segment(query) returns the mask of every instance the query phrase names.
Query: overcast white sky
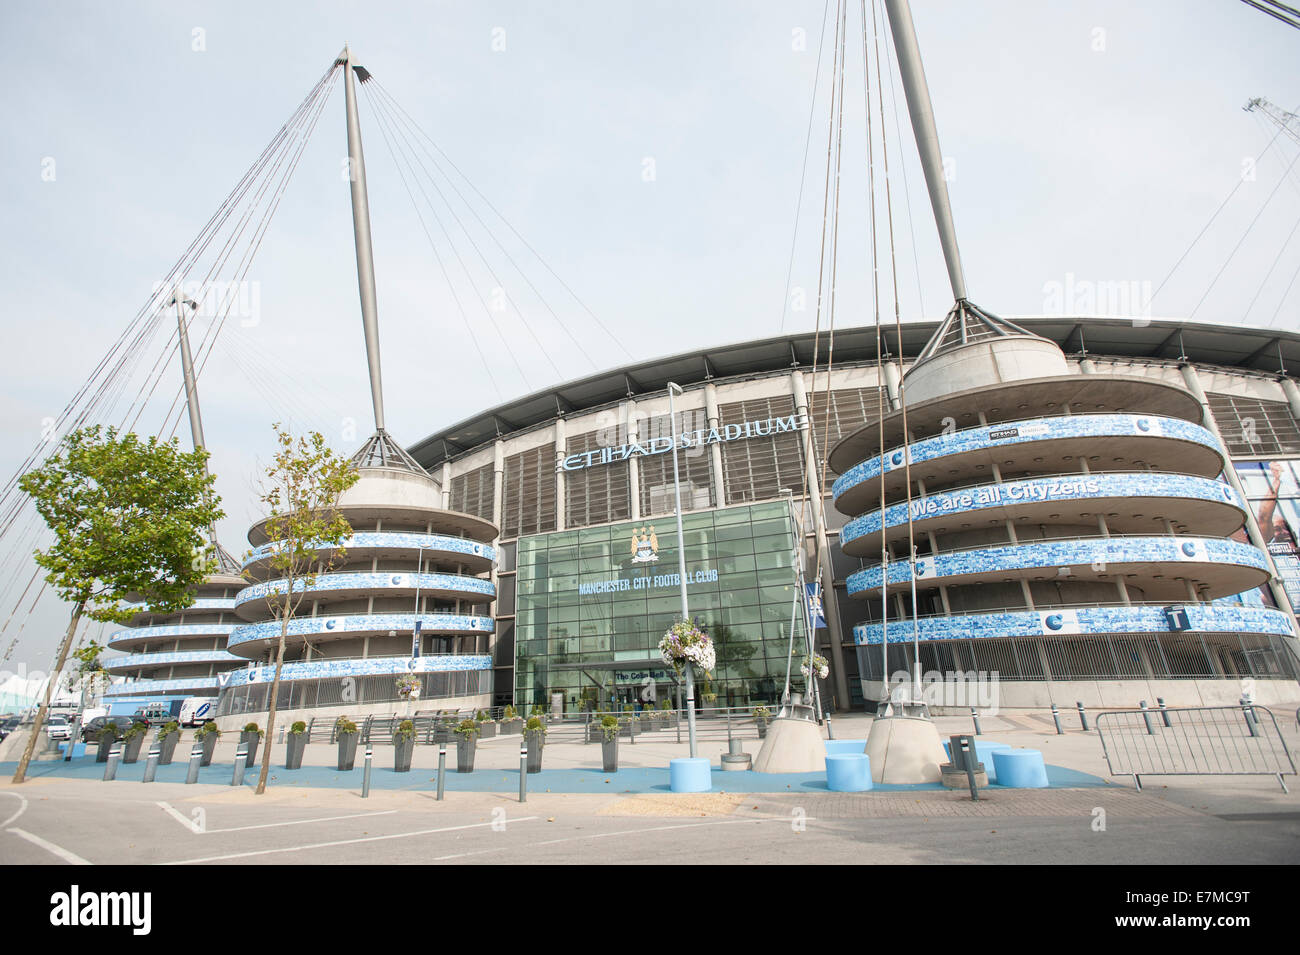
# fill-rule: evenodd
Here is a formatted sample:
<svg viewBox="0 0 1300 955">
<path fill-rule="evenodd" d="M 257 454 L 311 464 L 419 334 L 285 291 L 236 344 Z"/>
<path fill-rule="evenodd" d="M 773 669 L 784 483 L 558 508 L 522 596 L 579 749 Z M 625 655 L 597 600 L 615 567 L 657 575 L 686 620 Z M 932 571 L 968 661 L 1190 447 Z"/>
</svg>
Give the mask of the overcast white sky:
<svg viewBox="0 0 1300 955">
<path fill-rule="evenodd" d="M 389 429 L 406 444 L 497 402 L 629 360 L 813 327 L 813 311 L 782 313 L 824 0 L 771 2 L 298 4 L 160 2 L 3 4 L 0 14 L 8 61 L 0 139 L 0 312 L 6 356 L 0 419 L 0 473 L 10 474 L 238 178 L 345 43 L 615 334 L 607 337 L 540 269 L 526 264 L 562 325 L 510 278 L 503 257 L 488 254 L 525 316 L 499 315 L 500 337 L 461 289 L 496 380 L 489 382 L 363 98 Z M 1300 148 L 1284 136 L 1261 156 L 1276 129 L 1241 107 L 1257 95 L 1294 110 L 1300 103 L 1300 34 L 1236 0 L 1146 3 L 916 0 L 913 12 L 933 97 L 971 298 L 1005 315 L 1042 314 L 1051 282 L 1130 282 L 1154 290 L 1256 156 L 1256 171 L 1149 308 L 1153 315 L 1297 328 L 1300 282 L 1282 297 L 1300 262 L 1300 163 L 1281 181 Z M 256 509 L 251 486 L 276 418 L 320 430 L 343 452 L 355 449 L 370 426 L 346 182 L 343 97 L 337 88 L 249 276 L 261 301 L 257 325 L 233 330 L 200 381 L 208 442 L 229 516 L 220 530 L 236 553 Z M 941 317 L 951 298 L 904 110 L 900 144 L 886 90 L 904 319 Z M 860 48 L 848 57 L 838 325 L 870 321 Z M 823 64 L 792 283 L 816 289 L 829 51 Z M 62 628 L 66 610 L 45 599 L 8 665 L 44 666 Z M 241 349 L 282 372 L 275 388 L 254 380 Z M 1258 212 L 1259 218 L 1207 297 L 1204 292 Z M 849 13 L 851 49 L 859 42 L 856 5 Z M 532 346 L 525 319 L 546 347 Z"/>
</svg>

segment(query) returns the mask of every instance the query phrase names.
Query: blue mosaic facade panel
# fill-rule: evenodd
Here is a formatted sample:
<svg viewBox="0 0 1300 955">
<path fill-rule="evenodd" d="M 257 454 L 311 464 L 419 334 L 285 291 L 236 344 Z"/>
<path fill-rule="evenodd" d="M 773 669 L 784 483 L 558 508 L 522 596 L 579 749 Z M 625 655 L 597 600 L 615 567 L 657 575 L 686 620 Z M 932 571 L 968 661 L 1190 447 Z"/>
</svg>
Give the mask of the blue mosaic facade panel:
<svg viewBox="0 0 1300 955">
<path fill-rule="evenodd" d="M 110 670 L 179 664 L 200 663 L 247 663 L 244 659 L 222 650 L 197 650 L 134 654 L 105 662 L 106 668 Z"/>
<path fill-rule="evenodd" d="M 417 657 L 352 658 L 284 663 L 282 671 L 281 681 L 292 681 L 416 673 L 472 671 L 492 670 L 492 657 L 487 655 L 436 655 Z M 263 665 L 223 673 L 217 678 L 221 687 L 225 688 L 272 682 L 275 671 L 274 665 Z"/>
<path fill-rule="evenodd" d="M 371 532 L 355 534 L 344 540 L 343 544 L 348 550 L 368 548 L 408 549 L 416 553 L 421 549 L 428 551 L 477 557 L 496 562 L 496 550 L 489 544 L 481 543 L 470 539 L 451 536 L 398 532 Z M 247 567 L 273 554 L 278 548 L 278 544 L 268 543 L 251 551 L 244 556 L 242 566 Z"/>
<path fill-rule="evenodd" d="M 181 637 L 221 636 L 230 634 L 237 625 L 233 623 L 218 624 L 211 623 L 207 624 L 191 624 L 148 626 L 122 630 L 112 634 L 109 639 L 110 646 L 115 642 L 125 640 L 159 639 Z"/>
<path fill-rule="evenodd" d="M 414 590 L 417 586 L 424 591 L 453 591 L 473 597 L 495 598 L 495 587 L 490 579 L 454 574 L 399 572 L 368 572 L 362 573 L 320 574 L 309 588 L 303 581 L 295 581 L 294 592 L 327 593 L 331 591 L 383 590 Z M 285 584 L 281 581 L 273 580 L 251 585 L 241 590 L 236 599 L 237 605 L 242 606 L 250 601 L 262 599 L 273 593 L 284 593 Z"/>
<path fill-rule="evenodd" d="M 979 450 L 1038 441 L 1076 438 L 1146 436 L 1153 435 L 1189 442 L 1213 449 L 1222 455 L 1222 449 L 1211 433 L 1201 426 L 1181 419 L 1159 416 L 1124 414 L 1084 414 L 1069 416 L 1057 416 L 975 427 L 922 440 L 911 445 L 911 463 L 915 464 Z M 882 473 L 881 456 L 874 456 L 852 467 L 832 484 L 832 493 L 837 498 L 850 488 L 875 479 Z M 883 473 L 888 473 L 906 464 L 906 448 L 900 447 L 885 453 Z"/>
<path fill-rule="evenodd" d="M 215 691 L 219 686 L 219 677 L 214 676 L 201 678 L 175 679 L 132 680 L 110 686 L 103 694 L 104 698 L 156 694 L 191 692 L 207 690 Z"/>
<path fill-rule="evenodd" d="M 1104 472 L 1077 476 L 1033 478 L 942 492 L 915 499 L 911 503 L 913 521 L 1024 504 L 1118 498 L 1175 498 L 1222 502 L 1241 509 L 1243 504 L 1230 486 L 1217 480 L 1160 472 L 1114 473 Z M 882 514 L 877 510 L 862 515 L 847 523 L 841 531 L 842 545 L 880 531 Z M 885 508 L 885 526 L 891 528 L 907 524 L 907 506 L 905 502 Z"/>
<path fill-rule="evenodd" d="M 1157 537 L 1119 537 L 1046 541 L 982 548 L 920 558 L 916 563 L 918 581 L 954 577 L 978 573 L 1049 567 L 1142 562 L 1193 562 L 1246 566 L 1268 573 L 1267 556 L 1251 545 L 1228 539 L 1161 536 Z M 880 588 L 882 576 L 881 567 L 877 565 L 852 574 L 847 579 L 847 591 L 851 595 Z M 903 562 L 889 564 L 889 584 L 903 584 L 911 581 L 911 564 Z"/>
<path fill-rule="evenodd" d="M 919 639 L 926 642 L 965 639 L 1025 637 L 1106 633 L 1159 633 L 1176 632 L 1165 607 L 1143 606 L 1116 606 L 974 614 L 921 618 L 917 622 Z M 1211 604 L 1177 605 L 1187 614 L 1189 625 L 1186 629 L 1194 632 L 1271 634 L 1285 636 L 1294 636 L 1289 615 L 1273 608 Z M 880 645 L 884 626 L 874 623 L 857 625 L 853 629 L 855 643 L 861 645 Z M 889 621 L 888 643 L 908 643 L 914 639 L 911 620 Z"/>
<path fill-rule="evenodd" d="M 386 614 L 304 617 L 289 620 L 288 636 L 315 636 L 332 634 L 385 632 L 392 630 L 402 633 L 413 632 L 417 616 L 411 614 Z M 486 616 L 425 613 L 419 616 L 423 633 L 456 633 L 493 632 L 494 618 Z M 240 626 L 231 634 L 227 645 L 232 647 L 243 643 L 279 638 L 280 623 L 275 621 Z"/>
</svg>

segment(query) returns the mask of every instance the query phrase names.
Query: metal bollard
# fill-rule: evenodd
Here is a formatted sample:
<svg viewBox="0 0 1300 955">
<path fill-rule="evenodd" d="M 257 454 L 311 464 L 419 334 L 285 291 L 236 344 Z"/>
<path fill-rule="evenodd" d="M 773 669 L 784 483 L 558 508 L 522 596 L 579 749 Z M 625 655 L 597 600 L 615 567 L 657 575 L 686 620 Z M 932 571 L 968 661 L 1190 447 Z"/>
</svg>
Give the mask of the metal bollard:
<svg viewBox="0 0 1300 955">
<path fill-rule="evenodd" d="M 362 798 L 369 797 L 373 756 L 373 748 L 368 744 L 364 754 L 364 763 L 362 793 Z"/>
<path fill-rule="evenodd" d="M 121 753 L 121 747 L 115 744 L 110 750 L 103 777 L 103 781 L 111 781 L 115 780 L 118 763 Z"/>
<path fill-rule="evenodd" d="M 526 801 L 527 789 L 527 761 L 528 753 L 526 741 L 521 743 L 520 754 L 520 781 L 519 800 L 521 803 Z"/>
<path fill-rule="evenodd" d="M 1253 705 L 1250 697 L 1243 695 L 1239 702 L 1242 708 L 1248 730 L 1252 737 L 1258 736 L 1256 718 L 1253 711 Z"/>
<path fill-rule="evenodd" d="M 1089 732 L 1089 727 L 1085 710 L 1084 705 L 1081 701 L 1077 701 L 1076 703 L 1081 723 L 1082 730 L 1085 732 Z"/>
<path fill-rule="evenodd" d="M 958 738 L 962 762 L 966 772 L 972 801 L 978 801 L 979 799 L 974 767 L 977 761 L 970 737 L 962 736 Z"/>
<path fill-rule="evenodd" d="M 1147 702 L 1143 699 L 1139 704 L 1145 723 L 1148 735 L 1155 735 L 1155 732 Z"/>
<path fill-rule="evenodd" d="M 828 714 L 825 719 L 826 723 L 827 731 L 829 740 L 834 740 L 832 724 L 831 718 Z"/>
<path fill-rule="evenodd" d="M 1157 697 L 1156 701 L 1161 713 L 1163 724 L 1166 728 L 1172 728 L 1172 726 L 1167 707 L 1163 698 Z"/>
<path fill-rule="evenodd" d="M 980 725 L 978 713 L 975 707 L 971 707 L 970 710 L 974 726 L 974 734 L 977 736 L 982 735 L 982 731 Z"/>
<path fill-rule="evenodd" d="M 195 784 L 198 780 L 200 764 L 203 754 L 203 743 L 195 743 L 192 748 L 187 773 L 186 784 Z"/>
<path fill-rule="evenodd" d="M 231 784 L 233 786 L 238 786 L 242 785 L 248 756 L 246 748 L 239 748 L 236 753 Z"/>
<path fill-rule="evenodd" d="M 142 781 L 148 783 L 155 781 L 156 770 L 160 759 L 161 750 L 159 744 L 154 744 L 149 751 Z"/>
<path fill-rule="evenodd" d="M 438 767 L 437 776 L 437 792 L 436 799 L 441 802 L 444 798 L 445 787 L 444 783 L 446 759 L 446 743 L 441 743 L 439 747 Z"/>
<path fill-rule="evenodd" d="M 1064 735 L 1064 731 L 1061 723 L 1059 711 L 1057 704 L 1051 703 L 1051 709 L 1053 718 L 1055 725 L 1056 731 L 1058 735 Z"/>
</svg>

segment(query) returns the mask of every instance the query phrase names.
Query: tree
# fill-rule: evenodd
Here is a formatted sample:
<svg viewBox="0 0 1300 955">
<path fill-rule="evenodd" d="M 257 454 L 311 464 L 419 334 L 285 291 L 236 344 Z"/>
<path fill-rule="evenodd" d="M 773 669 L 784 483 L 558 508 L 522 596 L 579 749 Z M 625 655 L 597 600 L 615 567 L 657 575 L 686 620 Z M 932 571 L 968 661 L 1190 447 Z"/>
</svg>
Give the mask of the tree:
<svg viewBox="0 0 1300 955">
<path fill-rule="evenodd" d="M 274 427 L 280 449 L 267 473 L 260 499 L 267 509 L 264 531 L 272 550 L 268 563 L 271 574 L 265 599 L 272 615 L 280 624 L 275 671 L 270 691 L 266 739 L 273 737 L 289 622 L 320 574 L 329 572 L 345 558 L 346 551 L 342 544 L 353 533 L 349 522 L 337 507 L 341 494 L 355 484 L 360 475 L 350 461 L 335 454 L 317 431 L 296 439 L 277 423 Z M 256 794 L 265 792 L 271 758 L 270 744 L 264 750 Z"/>
<path fill-rule="evenodd" d="M 137 612 L 125 603 L 143 601 L 156 612 L 174 612 L 190 606 L 197 586 L 215 566 L 212 547 L 203 533 L 224 515 L 206 469 L 207 451 L 182 452 L 176 439 L 166 442 L 96 426 L 72 432 L 59 450 L 36 469 L 20 477 L 19 486 L 31 499 L 56 538 L 51 546 L 34 554 L 35 562 L 47 572 L 44 579 L 72 608 L 70 624 L 59 646 L 56 661 L 30 737 L 12 781 L 22 783 L 45 719 L 54 686 L 67 660 L 74 633 L 83 614 L 96 621 L 126 622 Z"/>
</svg>

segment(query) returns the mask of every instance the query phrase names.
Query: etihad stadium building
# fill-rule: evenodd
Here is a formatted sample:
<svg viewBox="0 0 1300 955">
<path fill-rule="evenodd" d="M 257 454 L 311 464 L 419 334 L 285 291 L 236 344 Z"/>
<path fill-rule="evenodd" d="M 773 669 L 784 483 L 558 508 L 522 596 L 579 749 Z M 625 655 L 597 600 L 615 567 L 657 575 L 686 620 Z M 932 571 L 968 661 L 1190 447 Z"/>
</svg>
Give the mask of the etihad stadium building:
<svg viewBox="0 0 1300 955">
<path fill-rule="evenodd" d="M 735 706 L 776 701 L 809 622 L 832 670 L 823 694 L 835 709 L 871 707 L 917 656 L 928 680 L 981 672 L 996 682 L 1000 706 L 1236 702 L 1245 691 L 1261 704 L 1300 699 L 1295 603 L 1300 597 L 1300 392 L 1288 369 L 1300 369 L 1300 335 L 1161 319 L 959 317 L 907 324 L 878 357 L 874 327 L 836 331 L 833 368 L 814 367 L 814 335 L 788 335 L 647 361 L 538 392 L 436 432 L 407 450 L 429 477 L 401 478 L 420 499 L 405 513 L 357 510 L 367 544 L 337 576 L 367 575 L 322 600 L 288 651 L 289 710 L 394 712 L 394 677 L 416 666 L 426 676 L 421 708 L 512 704 L 572 707 L 674 695 L 674 679 L 655 649 L 680 607 L 671 434 L 677 431 L 690 613 L 716 638 L 719 663 L 703 693 Z M 235 597 L 230 647 L 246 669 L 213 663 L 208 688 L 196 689 L 190 668 L 180 695 L 212 693 L 223 716 L 258 711 L 254 690 L 275 650 L 250 589 Z M 822 620 L 808 615 L 800 596 L 818 580 L 829 589 Z M 364 634 L 331 632 L 330 619 L 374 616 Z M 421 655 L 411 656 L 416 598 L 426 618 Z M 669 381 L 681 385 L 675 429 L 668 420 Z M 150 672 L 153 697 L 167 696 L 165 672 Z M 362 697 L 339 698 L 338 686 L 362 687 Z M 908 506 L 917 580 L 908 562 Z M 434 585 L 417 598 L 416 578 Z"/>
</svg>

